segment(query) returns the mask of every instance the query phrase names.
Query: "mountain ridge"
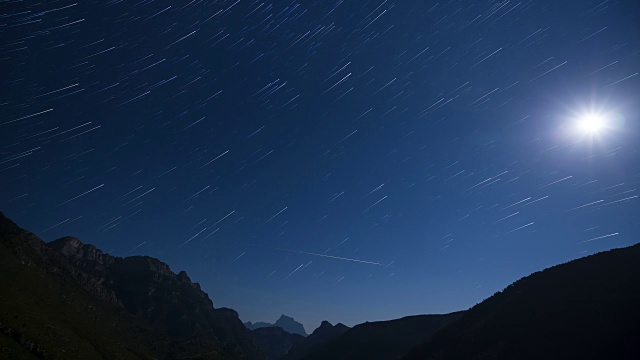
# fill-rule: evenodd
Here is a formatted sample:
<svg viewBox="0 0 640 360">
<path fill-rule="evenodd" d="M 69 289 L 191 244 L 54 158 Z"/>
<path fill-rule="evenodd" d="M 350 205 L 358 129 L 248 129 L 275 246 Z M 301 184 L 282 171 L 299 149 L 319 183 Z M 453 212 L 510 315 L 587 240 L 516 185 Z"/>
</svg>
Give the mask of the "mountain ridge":
<svg viewBox="0 0 640 360">
<path fill-rule="evenodd" d="M 396 319 L 384 321 L 366 322 L 345 330 L 341 333 L 296 352 L 293 348 L 283 360 L 320 360 L 324 359 L 341 360 L 386 360 L 399 359 L 413 348 L 429 338 L 436 332 L 445 326 L 461 317 L 464 311 L 446 314 L 424 315 L 414 315 Z"/>
<path fill-rule="evenodd" d="M 234 310 L 214 307 L 207 294 L 183 272 L 175 274 L 166 263 L 154 258 L 142 256 L 120 258 L 104 253 L 93 245 L 85 244 L 75 237 L 65 237 L 46 243 L 30 232 L 20 228 L 0 212 L 0 244 L 6 251 L 2 250 L 2 273 L 13 276 L 0 276 L 0 284 L 6 289 L 23 289 L 18 292 L 4 291 L 13 295 L 0 295 L 0 302 L 6 310 L 0 313 L 0 326 L 3 330 L 2 342 L 17 342 L 22 348 L 42 350 L 50 355 L 69 350 L 52 345 L 48 328 L 31 318 L 32 309 L 37 308 L 39 317 L 52 319 L 49 326 L 61 327 L 64 337 L 76 339 L 74 349 L 83 348 L 85 359 L 94 357 L 91 353 L 99 340 L 111 345 L 101 351 L 118 355 L 113 357 L 126 358 L 133 353 L 135 358 L 148 357 L 170 358 L 187 356 L 205 359 L 264 359 L 253 334 L 245 328 Z M 99 312 L 94 319 L 79 317 L 70 305 L 79 301 L 88 314 Z M 122 330 L 113 333 L 100 327 L 99 323 L 121 324 Z M 38 294 L 53 292 L 60 294 L 50 299 Z M 18 319 L 31 325 L 31 330 L 23 330 Z M 61 308 L 64 316 L 58 316 L 56 308 Z M 138 340 L 134 343 L 123 339 L 125 337 Z M 109 335 L 94 335 L 106 331 Z M 120 339 L 113 344 L 108 339 Z M 122 347 L 120 343 L 131 345 Z M 20 300 L 26 296 L 28 301 Z"/>
<path fill-rule="evenodd" d="M 640 343 L 636 340 L 640 332 L 640 269 L 640 243 L 629 247 L 608 250 L 547 268 L 522 278 L 468 310 L 462 318 L 439 331 L 429 340 L 412 350 L 403 360 L 432 359 L 468 360 L 481 359 L 506 360 L 516 358 L 525 360 L 545 358 L 556 359 L 597 359 L 610 358 L 631 360 L 640 358 Z"/>
<path fill-rule="evenodd" d="M 275 323 L 259 322 L 253 323 L 249 321 L 244 323 L 244 324 L 248 329 L 253 330 L 266 327 L 280 327 L 286 331 L 292 334 L 297 334 L 305 337 L 309 335 L 307 333 L 302 323 L 298 322 L 292 317 L 282 314 Z"/>
<path fill-rule="evenodd" d="M 325 319 L 309 336 L 303 339 L 296 344 L 294 344 L 283 359 L 284 360 L 291 360 L 300 358 L 314 347 L 327 342 L 336 337 L 343 334 L 351 328 L 341 323 L 334 325 L 327 321 Z"/>
<path fill-rule="evenodd" d="M 234 309 L 216 308 L 206 292 L 183 271 L 175 274 L 166 263 L 148 256 L 115 257 L 73 237 L 65 237 L 46 243 L 32 233 L 19 227 L 0 212 L 0 298 L 0 355 L 10 358 L 40 359 L 89 358 L 146 359 L 169 359 L 182 358 L 238 360 L 283 360 L 356 359 L 449 360 L 571 358 L 591 359 L 610 358 L 629 360 L 640 358 L 640 343 L 635 342 L 640 326 L 640 244 L 598 253 L 539 271 L 522 278 L 468 310 L 442 315 L 414 315 L 388 321 L 368 322 L 350 328 L 340 323 L 333 325 L 325 320 L 307 337 L 289 332 L 275 324 L 249 331 Z M 302 324 L 283 314 L 276 322 L 292 325 L 305 333 Z"/>
</svg>

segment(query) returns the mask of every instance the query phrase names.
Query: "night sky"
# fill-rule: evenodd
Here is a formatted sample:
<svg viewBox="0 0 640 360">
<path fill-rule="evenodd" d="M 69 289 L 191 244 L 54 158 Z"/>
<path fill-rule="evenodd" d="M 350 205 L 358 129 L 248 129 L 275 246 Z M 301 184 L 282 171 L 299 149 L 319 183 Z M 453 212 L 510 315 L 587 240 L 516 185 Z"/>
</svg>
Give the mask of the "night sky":
<svg viewBox="0 0 640 360">
<path fill-rule="evenodd" d="M 216 306 L 236 309 L 243 321 L 274 321 L 283 313 L 301 321 L 310 332 L 324 319 L 349 325 L 424 313 L 442 313 L 469 308 L 524 275 L 596 252 L 639 242 L 640 229 L 640 2 L 634 0 L 456 1 L 167 1 L 6 1 L 1 3 L 0 211 L 47 242 L 69 234 L 116 256 L 145 255 L 160 258 L 176 272 L 184 270 L 208 293 Z"/>
</svg>

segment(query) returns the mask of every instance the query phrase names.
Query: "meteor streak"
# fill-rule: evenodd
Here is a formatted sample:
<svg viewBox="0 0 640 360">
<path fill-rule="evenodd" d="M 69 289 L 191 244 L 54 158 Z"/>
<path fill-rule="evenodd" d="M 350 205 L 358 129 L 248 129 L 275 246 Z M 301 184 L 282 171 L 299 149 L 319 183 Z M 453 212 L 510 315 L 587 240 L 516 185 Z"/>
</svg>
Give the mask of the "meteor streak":
<svg viewBox="0 0 640 360">
<path fill-rule="evenodd" d="M 350 258 L 315 253 L 297 250 L 277 247 L 251 243 L 235 241 L 228 241 L 226 242 L 238 244 L 249 245 L 257 247 L 267 248 L 277 250 L 291 252 L 295 253 L 315 256 L 329 258 L 339 260 L 375 265 L 383 265 L 380 263 L 376 262 Z"/>
</svg>

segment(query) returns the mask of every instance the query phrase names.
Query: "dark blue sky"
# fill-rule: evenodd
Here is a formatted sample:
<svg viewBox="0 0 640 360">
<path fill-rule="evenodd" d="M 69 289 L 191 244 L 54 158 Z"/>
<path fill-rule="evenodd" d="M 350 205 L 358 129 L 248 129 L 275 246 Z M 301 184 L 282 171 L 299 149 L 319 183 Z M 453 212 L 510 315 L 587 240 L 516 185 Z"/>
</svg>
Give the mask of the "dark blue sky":
<svg viewBox="0 0 640 360">
<path fill-rule="evenodd" d="M 3 2 L 0 21 L 2 82 L 0 132 L 0 209 L 11 218 L 48 241 L 71 234 L 117 256 L 146 255 L 161 258 L 175 271 L 184 270 L 208 292 L 215 305 L 235 308 L 244 321 L 274 321 L 283 312 L 303 322 L 309 332 L 325 319 L 350 325 L 420 313 L 442 313 L 468 308 L 526 274 L 595 252 L 636 243 L 640 232 L 640 125 L 640 4 L 636 1 L 275 1 L 181 1 L 91 1 Z M 592 132 L 580 128 L 580 120 L 596 116 L 604 127 Z"/>
</svg>

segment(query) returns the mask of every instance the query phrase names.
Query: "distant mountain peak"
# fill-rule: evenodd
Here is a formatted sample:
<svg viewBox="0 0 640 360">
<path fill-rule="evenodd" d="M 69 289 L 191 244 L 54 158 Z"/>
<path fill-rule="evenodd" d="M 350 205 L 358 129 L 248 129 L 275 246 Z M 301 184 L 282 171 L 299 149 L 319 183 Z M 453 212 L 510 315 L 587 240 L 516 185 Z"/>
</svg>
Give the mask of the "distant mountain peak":
<svg viewBox="0 0 640 360">
<path fill-rule="evenodd" d="M 285 331 L 292 334 L 297 334 L 305 337 L 309 335 L 308 334 L 301 323 L 297 322 L 294 318 L 283 314 L 278 319 L 275 323 L 258 322 L 254 323 L 250 322 L 245 322 L 244 324 L 248 329 L 253 330 L 266 327 L 281 327 Z"/>
<path fill-rule="evenodd" d="M 334 325 L 332 325 L 329 321 L 325 320 L 321 322 L 320 326 L 313 331 L 311 335 L 315 336 L 326 337 L 327 335 L 332 336 L 333 336 L 334 330 Z"/>
<path fill-rule="evenodd" d="M 319 328 L 328 327 L 333 327 L 333 326 L 329 321 L 325 320 L 324 319 L 319 327 Z"/>
<path fill-rule="evenodd" d="M 308 337 L 293 346 L 283 360 L 292 360 L 301 358 L 309 351 L 313 348 L 345 333 L 350 328 L 343 324 L 339 323 L 334 326 L 329 321 L 325 320 L 321 322 L 320 326 L 313 331 Z"/>
<path fill-rule="evenodd" d="M 306 337 L 308 335 L 302 324 L 298 322 L 293 318 L 283 314 L 279 318 L 274 325 L 282 328 L 286 331 L 293 334 L 298 334 Z"/>
</svg>

